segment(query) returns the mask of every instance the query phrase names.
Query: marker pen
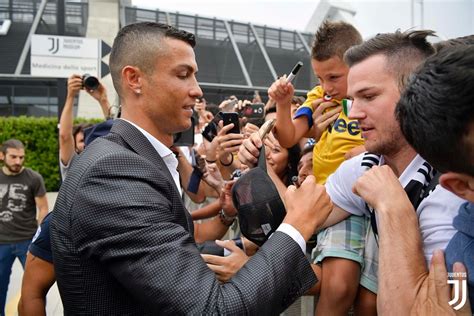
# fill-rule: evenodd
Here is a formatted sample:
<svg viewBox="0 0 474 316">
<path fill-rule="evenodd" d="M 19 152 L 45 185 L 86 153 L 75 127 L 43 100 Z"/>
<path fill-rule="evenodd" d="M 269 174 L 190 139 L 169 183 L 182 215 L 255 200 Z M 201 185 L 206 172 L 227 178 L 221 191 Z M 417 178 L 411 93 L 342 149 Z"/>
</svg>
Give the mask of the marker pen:
<svg viewBox="0 0 474 316">
<path fill-rule="evenodd" d="M 292 81 L 296 76 L 298 72 L 303 65 L 303 64 L 300 60 L 293 68 L 291 71 L 291 72 L 287 78 L 287 82 L 292 82 Z"/>
</svg>

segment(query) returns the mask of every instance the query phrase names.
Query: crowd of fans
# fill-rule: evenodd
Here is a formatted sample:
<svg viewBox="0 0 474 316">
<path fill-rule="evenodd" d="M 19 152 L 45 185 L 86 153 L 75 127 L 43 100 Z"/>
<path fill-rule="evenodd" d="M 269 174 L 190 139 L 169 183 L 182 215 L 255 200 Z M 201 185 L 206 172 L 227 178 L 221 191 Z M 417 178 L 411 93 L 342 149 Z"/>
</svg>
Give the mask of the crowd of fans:
<svg viewBox="0 0 474 316">
<path fill-rule="evenodd" d="M 80 74 L 69 77 L 67 99 L 60 118 L 59 153 L 63 185 L 53 211 L 46 216 L 45 188 L 40 175 L 23 166 L 24 145 L 14 138 L 3 143 L 1 153 L 4 164 L 0 177 L 1 208 L 0 213 L 0 312 L 3 316 L 12 262 L 18 257 L 25 269 L 19 306 L 20 315 L 45 315 L 46 294 L 57 278 L 66 314 L 224 313 L 269 314 L 281 313 L 302 294 L 317 296 L 316 315 L 379 314 L 470 315 L 474 297 L 474 92 L 474 45 L 473 36 L 432 44 L 426 38 L 437 35 L 433 31 L 421 30 L 380 34 L 365 41 L 353 26 L 344 22 L 324 22 L 316 32 L 311 55 L 311 66 L 320 83 L 303 98 L 294 96 L 294 88 L 284 74 L 269 86 L 266 105 L 258 92 L 251 101 L 229 96 L 218 105 L 207 103 L 195 79 L 194 35 L 161 24 L 140 23 L 122 28 L 114 43 L 110 63 L 114 85 L 123 105 L 115 118 L 104 87 L 100 82 L 95 89 L 85 89 Z M 287 216 L 276 222 L 269 204 L 257 204 L 263 214 L 249 219 L 265 237 L 265 244 L 254 243 L 243 216 L 241 196 L 232 191 L 240 178 L 263 161 L 267 173 L 286 208 Z M 106 120 L 96 126 L 73 126 L 73 100 L 82 89 L 97 99 Z M 452 302 L 448 272 L 459 282 L 467 282 L 467 289 Z M 263 187 L 261 192 L 247 192 L 251 200 L 268 189 Z M 274 129 L 263 137 L 264 127 L 274 123 Z M 148 49 L 129 49 L 154 41 Z M 35 236 L 37 207 L 39 228 Z M 273 220 L 267 226 L 265 215 Z"/>
</svg>

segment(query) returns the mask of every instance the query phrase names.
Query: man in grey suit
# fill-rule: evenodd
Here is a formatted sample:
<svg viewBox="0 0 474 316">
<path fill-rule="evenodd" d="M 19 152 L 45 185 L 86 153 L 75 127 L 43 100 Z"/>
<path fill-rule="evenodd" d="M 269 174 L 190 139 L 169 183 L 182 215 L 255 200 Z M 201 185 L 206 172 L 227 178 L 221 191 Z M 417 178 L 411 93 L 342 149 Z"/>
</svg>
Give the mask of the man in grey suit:
<svg viewBox="0 0 474 316">
<path fill-rule="evenodd" d="M 304 254 L 305 242 L 326 219 L 331 208 L 331 203 L 323 187 L 315 184 L 314 176 L 309 177 L 300 188 L 290 187 L 284 197 L 287 214 L 281 226 L 230 282 L 221 285 L 202 259 L 194 242 L 192 221 L 182 204 L 176 159 L 169 148 L 172 144 L 173 134 L 189 128 L 195 99 L 203 95 L 195 76 L 197 69 L 193 48 L 195 41 L 193 35 L 166 25 L 154 23 L 139 23 L 124 27 L 116 37 L 110 58 L 110 65 L 113 81 L 122 103 L 122 118 L 116 121 L 108 136 L 96 140 L 81 154 L 61 188 L 54 211 L 51 226 L 51 236 L 56 274 L 65 314 L 276 314 L 281 312 L 317 281 Z"/>
</svg>

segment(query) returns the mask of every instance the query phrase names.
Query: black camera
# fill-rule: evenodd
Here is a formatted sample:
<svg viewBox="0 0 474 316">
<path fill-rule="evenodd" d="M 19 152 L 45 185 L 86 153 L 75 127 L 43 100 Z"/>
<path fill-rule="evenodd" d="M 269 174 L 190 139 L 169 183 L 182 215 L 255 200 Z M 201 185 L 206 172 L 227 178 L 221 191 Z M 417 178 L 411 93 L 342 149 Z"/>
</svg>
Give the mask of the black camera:
<svg viewBox="0 0 474 316">
<path fill-rule="evenodd" d="M 87 90 L 96 90 L 99 86 L 99 80 L 95 77 L 87 73 L 82 76 L 82 86 Z"/>
</svg>

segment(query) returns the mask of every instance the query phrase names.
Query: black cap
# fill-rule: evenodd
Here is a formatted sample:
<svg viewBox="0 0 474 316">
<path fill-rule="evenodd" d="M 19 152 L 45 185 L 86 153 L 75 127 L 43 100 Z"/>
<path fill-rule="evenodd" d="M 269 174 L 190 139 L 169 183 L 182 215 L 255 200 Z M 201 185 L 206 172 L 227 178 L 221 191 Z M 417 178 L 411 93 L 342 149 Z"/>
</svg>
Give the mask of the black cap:
<svg viewBox="0 0 474 316">
<path fill-rule="evenodd" d="M 232 187 L 232 196 L 234 205 L 238 211 L 239 220 L 241 233 L 248 239 L 258 245 L 261 246 L 278 227 L 282 222 L 286 214 L 286 211 L 277 189 L 267 172 L 264 146 L 261 147 L 258 165 L 241 176 Z"/>
</svg>

